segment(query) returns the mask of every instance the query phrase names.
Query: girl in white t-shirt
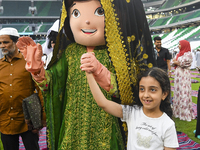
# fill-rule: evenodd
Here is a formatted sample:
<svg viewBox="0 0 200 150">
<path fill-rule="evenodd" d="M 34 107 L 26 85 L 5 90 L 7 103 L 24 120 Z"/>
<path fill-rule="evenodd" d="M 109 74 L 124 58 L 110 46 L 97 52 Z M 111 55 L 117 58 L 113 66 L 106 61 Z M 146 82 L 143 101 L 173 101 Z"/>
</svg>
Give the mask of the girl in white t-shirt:
<svg viewBox="0 0 200 150">
<path fill-rule="evenodd" d="M 89 85 L 93 95 L 98 105 L 107 112 L 117 117 L 121 118 L 121 120 L 127 123 L 128 129 L 128 138 L 127 149 L 130 150 L 173 150 L 179 147 L 176 130 L 175 128 L 175 124 L 171 118 L 172 116 L 172 110 L 170 106 L 169 98 L 169 93 L 171 92 L 170 83 L 168 76 L 164 70 L 155 67 L 148 70 L 139 77 L 138 80 L 139 98 L 135 100 L 137 104 L 132 106 L 126 105 L 121 105 L 112 101 L 106 99 L 101 91 L 98 86 L 92 74 L 86 73 Z"/>
</svg>

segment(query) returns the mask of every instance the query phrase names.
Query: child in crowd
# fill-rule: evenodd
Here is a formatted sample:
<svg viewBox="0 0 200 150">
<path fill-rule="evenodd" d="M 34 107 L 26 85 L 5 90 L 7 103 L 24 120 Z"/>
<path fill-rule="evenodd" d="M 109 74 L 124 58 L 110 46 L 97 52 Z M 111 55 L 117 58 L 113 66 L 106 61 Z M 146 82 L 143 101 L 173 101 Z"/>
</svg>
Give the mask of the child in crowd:
<svg viewBox="0 0 200 150">
<path fill-rule="evenodd" d="M 128 138 L 127 149 L 130 150 L 173 150 L 179 147 L 175 126 L 175 124 L 171 118 L 172 116 L 172 110 L 169 103 L 170 83 L 168 76 L 165 71 L 156 67 L 153 67 L 140 76 L 137 83 L 138 88 L 139 92 L 139 98 L 136 98 L 136 105 L 131 106 L 127 105 L 121 105 L 112 101 L 106 99 L 97 84 L 92 74 L 86 73 L 89 85 L 93 95 L 97 103 L 102 109 L 111 114 L 117 117 L 121 118 L 121 120 L 127 123 L 128 129 Z"/>
</svg>

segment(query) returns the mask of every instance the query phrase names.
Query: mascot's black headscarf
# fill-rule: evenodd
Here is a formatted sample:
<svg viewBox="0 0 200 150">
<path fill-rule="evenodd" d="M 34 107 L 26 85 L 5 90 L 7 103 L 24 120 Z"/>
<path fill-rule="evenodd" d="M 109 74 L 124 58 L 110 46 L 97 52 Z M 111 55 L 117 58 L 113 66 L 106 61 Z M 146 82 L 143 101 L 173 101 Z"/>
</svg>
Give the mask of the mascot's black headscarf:
<svg viewBox="0 0 200 150">
<path fill-rule="evenodd" d="M 152 41 L 142 2 L 139 0 L 99 0 L 104 10 L 105 18 L 105 35 L 107 50 L 111 61 L 115 69 L 117 80 L 120 99 L 120 104 L 134 104 L 136 99 L 138 98 L 138 94 L 136 85 L 137 81 L 137 76 L 140 72 L 152 67 L 155 63 L 154 53 Z M 67 13 L 74 1 L 86 1 L 84 0 L 64 0 L 63 2 L 61 18 L 60 19 L 60 29 L 54 50 L 52 59 L 47 69 L 48 69 L 57 62 L 65 49 L 70 43 L 75 42 L 71 29 L 69 25 L 69 17 Z M 127 129 L 123 124 L 125 132 Z"/>
<path fill-rule="evenodd" d="M 121 101 L 122 104 L 130 104 L 134 103 L 134 98 L 137 97 L 136 86 L 137 76 L 140 72 L 152 67 L 155 63 L 154 54 L 151 36 L 149 30 L 149 28 L 143 6 L 141 0 L 100 0 L 101 5 L 104 10 L 105 16 L 105 34 L 106 44 L 110 58 L 115 69 L 118 84 L 118 88 Z M 74 1 L 86 1 L 84 0 L 64 0 L 62 10 L 60 25 L 60 29 L 55 48 L 53 53 L 53 57 L 48 67 L 48 70 L 59 59 L 68 44 L 75 42 L 72 33 L 71 29 L 69 25 L 69 18 L 67 12 Z"/>
</svg>

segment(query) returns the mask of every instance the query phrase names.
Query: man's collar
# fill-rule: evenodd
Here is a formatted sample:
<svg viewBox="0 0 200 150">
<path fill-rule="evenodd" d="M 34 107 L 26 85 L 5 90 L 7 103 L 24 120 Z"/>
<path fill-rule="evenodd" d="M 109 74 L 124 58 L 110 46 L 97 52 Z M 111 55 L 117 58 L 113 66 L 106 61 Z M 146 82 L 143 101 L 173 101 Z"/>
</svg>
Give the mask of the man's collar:
<svg viewBox="0 0 200 150">
<path fill-rule="evenodd" d="M 18 50 L 19 53 L 17 55 L 12 58 L 12 59 L 15 58 L 21 59 L 23 56 L 21 52 L 19 51 Z M 7 61 L 7 59 L 5 55 L 4 56 L 2 59 L 2 61 Z"/>
<path fill-rule="evenodd" d="M 157 49 L 155 46 L 155 48 L 157 51 L 161 51 L 162 50 L 162 46 L 160 49 Z"/>
</svg>

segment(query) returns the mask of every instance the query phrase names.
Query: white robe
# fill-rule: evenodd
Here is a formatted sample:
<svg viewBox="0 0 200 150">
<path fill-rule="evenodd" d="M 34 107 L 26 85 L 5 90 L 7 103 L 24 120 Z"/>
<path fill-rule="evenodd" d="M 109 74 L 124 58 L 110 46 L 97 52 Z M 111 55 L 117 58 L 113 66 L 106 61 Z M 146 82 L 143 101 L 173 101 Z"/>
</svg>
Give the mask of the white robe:
<svg viewBox="0 0 200 150">
<path fill-rule="evenodd" d="M 196 66 L 199 67 L 200 67 L 200 51 L 197 51 L 196 54 L 196 62 L 197 62 Z"/>
<path fill-rule="evenodd" d="M 190 69 L 195 69 L 196 67 L 196 59 L 195 54 L 196 53 L 192 52 L 193 61 L 192 62 Z"/>
</svg>

